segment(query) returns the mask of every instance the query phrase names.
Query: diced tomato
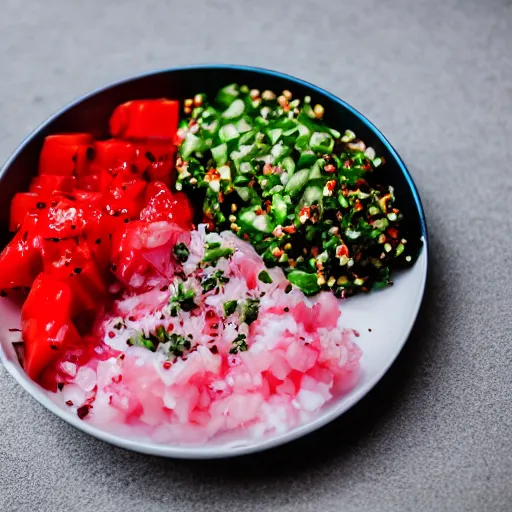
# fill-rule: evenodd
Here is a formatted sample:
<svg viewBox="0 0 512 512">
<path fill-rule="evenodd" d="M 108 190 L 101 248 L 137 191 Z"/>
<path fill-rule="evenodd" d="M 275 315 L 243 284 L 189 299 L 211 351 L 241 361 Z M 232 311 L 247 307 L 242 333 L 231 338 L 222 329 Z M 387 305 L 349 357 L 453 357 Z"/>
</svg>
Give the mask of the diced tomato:
<svg viewBox="0 0 512 512">
<path fill-rule="evenodd" d="M 174 166 L 175 162 L 176 146 L 170 141 L 147 140 L 134 143 L 137 150 L 136 166 L 140 173 L 146 173 L 150 181 L 161 181 L 170 186 L 174 180 Z"/>
<path fill-rule="evenodd" d="M 115 139 L 111 139 L 104 141 L 97 141 L 94 145 L 94 158 L 89 168 L 90 174 L 97 174 L 102 171 L 107 171 L 128 168 L 135 163 L 136 157 L 136 149 L 132 143 L 123 140 Z"/>
<path fill-rule="evenodd" d="M 102 194 L 99 192 L 89 191 L 85 190 L 75 189 L 72 194 L 78 202 L 84 203 L 84 205 L 95 207 L 100 207 L 102 200 Z"/>
<path fill-rule="evenodd" d="M 76 187 L 77 179 L 73 176 L 64 176 L 45 174 L 33 178 L 30 185 L 29 192 L 34 192 L 39 194 L 42 196 L 51 195 L 57 192 L 70 192 Z"/>
<path fill-rule="evenodd" d="M 192 229 L 193 211 L 187 196 L 182 193 L 172 193 L 166 185 L 157 181 L 148 184 L 146 191 L 146 205 L 140 215 L 141 220 L 152 222 L 164 220 L 172 222 L 184 229 Z"/>
<path fill-rule="evenodd" d="M 125 221 L 129 221 L 128 217 L 124 216 L 117 216 L 109 215 L 105 212 L 98 211 L 96 215 L 89 218 L 83 234 L 93 257 L 99 269 L 105 277 L 111 276 L 110 271 L 112 238 L 115 232 L 124 230 L 126 223 Z"/>
<path fill-rule="evenodd" d="M 48 136 L 44 142 L 39 161 L 39 174 L 42 175 L 46 174 L 68 176 L 84 174 L 90 161 L 94 154 L 92 143 L 94 138 L 89 134 L 64 134 Z"/>
<path fill-rule="evenodd" d="M 45 238 L 64 238 L 75 237 L 81 234 L 86 224 L 83 207 L 76 201 L 67 197 L 59 197 L 50 201 L 46 207 L 38 211 L 38 233 Z"/>
<path fill-rule="evenodd" d="M 14 232 L 22 225 L 25 218 L 28 213 L 33 213 L 40 209 L 46 209 L 48 206 L 46 202 L 42 200 L 41 196 L 37 193 L 31 192 L 21 192 L 15 194 L 11 202 L 10 215 L 10 231 Z"/>
<path fill-rule="evenodd" d="M 21 315 L 22 336 L 24 341 L 25 354 L 24 361 L 24 368 L 30 378 L 37 380 L 44 368 L 53 362 L 69 344 L 79 344 L 80 337 L 70 317 L 70 311 L 72 300 L 72 291 L 66 283 L 60 281 L 49 275 L 39 274 L 35 281 L 29 294 L 22 308 Z"/>
<path fill-rule="evenodd" d="M 104 280 L 92 256 L 88 246 L 83 240 L 69 239 L 57 241 L 44 240 L 42 248 L 44 273 L 66 283 L 72 292 L 72 316 L 74 317 L 84 311 L 93 310 L 105 299 L 107 292 Z"/>
<path fill-rule="evenodd" d="M 126 215 L 130 218 L 138 218 L 141 210 L 144 205 L 144 194 L 146 187 L 146 182 L 137 177 L 119 174 L 113 181 L 108 191 L 106 191 L 103 197 L 103 204 L 108 214 L 122 214 Z"/>
<path fill-rule="evenodd" d="M 160 99 L 152 99 L 150 100 L 138 100 L 132 101 L 119 105 L 114 111 L 110 119 L 110 131 L 112 136 L 130 140 L 145 139 L 164 139 L 172 141 L 176 135 L 179 117 L 179 101 Z"/>
<path fill-rule="evenodd" d="M 10 242 L 4 249 L 0 255 L 0 289 L 5 290 L 15 288 L 23 288 L 30 287 L 42 268 L 42 263 L 40 251 L 41 241 L 39 237 L 34 235 L 35 230 L 34 226 L 37 219 L 33 218 L 27 218 L 24 222 L 21 228 Z"/>
</svg>

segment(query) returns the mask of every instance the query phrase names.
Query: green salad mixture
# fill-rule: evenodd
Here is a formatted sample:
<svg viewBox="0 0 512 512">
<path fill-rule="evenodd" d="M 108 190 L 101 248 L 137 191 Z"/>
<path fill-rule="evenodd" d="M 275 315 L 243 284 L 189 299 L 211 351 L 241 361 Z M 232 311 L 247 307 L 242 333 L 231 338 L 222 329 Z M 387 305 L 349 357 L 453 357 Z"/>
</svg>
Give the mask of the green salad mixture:
<svg viewBox="0 0 512 512">
<path fill-rule="evenodd" d="M 185 101 L 186 119 L 181 123 L 179 134 L 182 140 L 177 161 L 177 189 L 198 195 L 203 203 L 204 220 L 216 231 L 230 230 L 251 243 L 268 267 L 281 266 L 289 281 L 309 295 L 330 289 L 340 298 L 391 284 L 392 267 L 407 265 L 412 259 L 401 231 L 402 214 L 394 205 L 395 198 L 392 187 L 379 183 L 378 172 L 385 162 L 350 130 L 341 133 L 323 123 L 324 108 L 320 105 L 312 106 L 310 97 L 294 100 L 289 90 L 278 96 L 272 91 L 260 91 L 233 84 L 220 90 L 211 103 L 204 94 Z"/>
</svg>

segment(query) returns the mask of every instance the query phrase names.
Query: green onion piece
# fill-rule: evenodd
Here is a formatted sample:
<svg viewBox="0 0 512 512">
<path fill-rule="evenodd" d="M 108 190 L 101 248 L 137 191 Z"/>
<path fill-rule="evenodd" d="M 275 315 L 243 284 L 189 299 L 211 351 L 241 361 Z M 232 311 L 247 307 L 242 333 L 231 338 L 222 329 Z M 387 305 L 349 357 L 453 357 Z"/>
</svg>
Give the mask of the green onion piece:
<svg viewBox="0 0 512 512">
<path fill-rule="evenodd" d="M 152 339 L 144 335 L 144 333 L 140 333 L 131 337 L 128 341 L 128 345 L 142 347 L 154 352 L 156 351 L 156 345 Z"/>
<path fill-rule="evenodd" d="M 290 157 L 286 157 L 281 161 L 280 166 L 289 174 L 287 175 L 292 176 L 295 170 L 295 164 L 294 160 Z"/>
<path fill-rule="evenodd" d="M 233 124 L 229 124 L 222 126 L 219 131 L 219 137 L 222 142 L 227 142 L 231 140 L 233 140 L 239 137 L 239 134 L 236 128 Z"/>
<path fill-rule="evenodd" d="M 231 84 L 226 86 L 219 91 L 216 97 L 216 102 L 221 105 L 225 107 L 229 107 L 234 100 L 239 96 L 240 92 L 237 84 Z"/>
<path fill-rule="evenodd" d="M 258 279 L 264 283 L 269 284 L 271 284 L 273 281 L 269 273 L 265 270 L 263 271 L 261 271 L 258 275 Z"/>
<path fill-rule="evenodd" d="M 334 140 L 329 134 L 322 132 L 314 132 L 312 135 L 309 143 L 310 147 L 313 151 L 328 154 L 332 153 L 334 146 Z"/>
<path fill-rule="evenodd" d="M 220 258 L 229 258 L 235 251 L 231 248 L 225 248 L 219 247 L 221 248 L 208 249 L 206 250 L 203 258 L 203 262 L 208 262 L 213 264 L 214 266 Z"/>
<path fill-rule="evenodd" d="M 306 295 L 311 295 L 317 293 L 320 289 L 318 282 L 318 278 L 316 274 L 310 273 L 305 272 L 300 270 L 293 270 L 287 275 L 287 279 L 293 284 L 300 288 Z"/>
<path fill-rule="evenodd" d="M 224 312 L 226 317 L 234 313 L 236 309 L 238 304 L 236 300 L 230 300 L 232 301 L 227 301 L 223 306 Z"/>
<path fill-rule="evenodd" d="M 272 145 L 276 144 L 279 140 L 282 134 L 283 134 L 283 130 L 279 128 L 275 128 L 277 129 L 272 129 L 267 132 L 270 139 Z"/>
<path fill-rule="evenodd" d="M 272 197 L 272 205 L 271 212 L 277 225 L 283 225 L 287 217 L 287 204 L 284 200 L 280 194 L 274 194 Z"/>
<path fill-rule="evenodd" d="M 291 195 L 295 195 L 299 193 L 307 182 L 309 177 L 310 169 L 302 169 L 291 176 L 287 183 L 285 187 L 285 191 Z"/>
<path fill-rule="evenodd" d="M 222 166 L 223 165 L 227 162 L 228 158 L 228 150 L 226 142 L 221 144 L 211 149 L 212 156 L 218 166 Z"/>
<path fill-rule="evenodd" d="M 195 152 L 201 152 L 207 149 L 205 141 L 199 137 L 189 132 L 186 135 L 186 136 L 179 149 L 181 157 L 185 160 L 188 160 L 191 155 Z"/>
<path fill-rule="evenodd" d="M 240 117 L 243 113 L 245 109 L 245 102 L 241 99 L 235 99 L 225 111 L 223 112 L 222 117 L 228 119 L 232 119 Z"/>
</svg>

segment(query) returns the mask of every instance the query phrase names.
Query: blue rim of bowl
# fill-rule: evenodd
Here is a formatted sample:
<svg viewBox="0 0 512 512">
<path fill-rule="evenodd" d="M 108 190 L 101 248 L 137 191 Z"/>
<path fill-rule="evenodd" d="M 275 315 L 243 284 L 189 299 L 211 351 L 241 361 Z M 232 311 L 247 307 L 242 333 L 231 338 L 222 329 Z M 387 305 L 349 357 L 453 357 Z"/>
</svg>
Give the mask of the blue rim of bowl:
<svg viewBox="0 0 512 512">
<path fill-rule="evenodd" d="M 355 116 L 369 128 L 395 159 L 409 186 L 419 215 L 423 245 L 421 250 L 425 257 L 425 268 L 420 298 L 417 304 L 416 313 L 408 326 L 406 338 L 381 371 L 354 396 L 343 409 L 294 428 L 284 433 L 261 440 L 254 444 L 235 446 L 214 446 L 208 449 L 201 446 L 179 446 L 159 445 L 122 437 L 108 432 L 85 422 L 57 406 L 38 385 L 29 380 L 27 376 L 9 361 L 0 344 L 0 359 L 7 370 L 26 391 L 46 408 L 68 423 L 82 431 L 113 445 L 137 452 L 171 458 L 190 459 L 214 459 L 235 457 L 267 450 L 288 443 L 313 432 L 329 423 L 347 411 L 369 393 L 388 371 L 400 353 L 408 338 L 419 313 L 424 295 L 428 270 L 428 232 L 423 206 L 416 186 L 403 160 L 388 140 L 376 126 L 360 112 L 349 104 L 328 91 L 306 81 L 284 73 L 263 68 L 236 64 L 194 64 L 140 73 L 96 89 L 90 93 L 85 94 L 61 109 L 32 131 L 9 157 L 0 170 L 0 179 L 29 142 L 41 131 L 64 113 L 86 100 L 102 92 L 132 81 L 164 73 L 203 69 L 245 71 L 284 79 L 292 83 L 300 84 L 314 91 L 320 96 L 324 96 L 341 105 Z"/>
</svg>

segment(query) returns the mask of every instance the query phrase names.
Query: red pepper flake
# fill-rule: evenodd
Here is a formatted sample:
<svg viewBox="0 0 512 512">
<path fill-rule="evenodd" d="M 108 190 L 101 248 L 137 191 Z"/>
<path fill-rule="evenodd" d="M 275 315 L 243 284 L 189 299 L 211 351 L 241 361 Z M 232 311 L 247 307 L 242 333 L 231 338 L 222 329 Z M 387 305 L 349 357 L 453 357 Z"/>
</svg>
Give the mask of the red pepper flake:
<svg viewBox="0 0 512 512">
<path fill-rule="evenodd" d="M 273 174 L 273 167 L 271 164 L 267 163 L 266 163 L 263 168 L 263 175 L 269 175 Z"/>
<path fill-rule="evenodd" d="M 119 357 L 120 360 L 124 360 L 125 358 L 125 354 L 121 354 Z"/>
<path fill-rule="evenodd" d="M 72 406 L 73 404 L 74 403 L 70 400 L 67 400 L 65 403 L 67 404 L 65 405 Z"/>
<path fill-rule="evenodd" d="M 163 364 L 163 368 L 167 370 L 171 368 L 172 365 L 170 361 L 165 361 Z"/>
<path fill-rule="evenodd" d="M 218 353 L 218 349 L 216 345 L 213 345 L 210 349 L 211 353 L 216 354 Z"/>
<path fill-rule="evenodd" d="M 115 333 L 112 331 L 111 330 L 108 334 L 108 337 L 111 339 L 115 337 Z"/>
<path fill-rule="evenodd" d="M 352 161 L 349 159 L 347 159 L 344 163 L 343 167 L 347 169 L 350 169 L 352 166 Z"/>
<path fill-rule="evenodd" d="M 244 240 L 247 240 L 245 241 L 249 240 L 250 237 L 249 236 L 246 232 L 243 236 Z"/>
<path fill-rule="evenodd" d="M 82 406 L 77 409 L 77 414 L 80 419 L 84 419 L 89 413 L 89 412 L 92 407 L 91 405 L 87 405 L 87 404 Z"/>
<path fill-rule="evenodd" d="M 258 207 L 255 211 L 256 215 L 262 215 L 264 212 L 262 208 L 260 207 Z"/>
<path fill-rule="evenodd" d="M 333 191 L 336 185 L 336 180 L 329 180 L 328 182 L 327 180 L 326 186 L 327 190 L 331 192 Z"/>
<path fill-rule="evenodd" d="M 214 317 L 215 316 L 215 312 L 212 310 L 208 310 L 205 315 L 207 319 L 210 319 Z"/>
<path fill-rule="evenodd" d="M 282 228 L 283 231 L 289 234 L 292 234 L 296 232 L 296 227 L 295 225 L 291 225 Z"/>
<path fill-rule="evenodd" d="M 387 233 L 394 239 L 396 239 L 398 236 L 398 231 L 397 229 L 392 227 L 387 230 Z"/>
<path fill-rule="evenodd" d="M 369 162 L 367 162 L 361 167 L 366 171 L 367 171 L 371 170 L 371 166 Z"/>
<path fill-rule="evenodd" d="M 117 384 L 121 382 L 122 380 L 122 375 L 119 374 L 119 375 L 112 377 L 112 379 L 111 379 L 113 383 Z"/>
<path fill-rule="evenodd" d="M 354 211 L 356 211 L 357 212 L 362 210 L 363 209 L 363 205 L 358 201 L 360 200 L 357 200 L 355 205 L 354 206 Z"/>
<path fill-rule="evenodd" d="M 324 171 L 328 173 L 332 173 L 336 171 L 336 167 L 332 164 L 328 164 L 324 167 Z"/>
</svg>

